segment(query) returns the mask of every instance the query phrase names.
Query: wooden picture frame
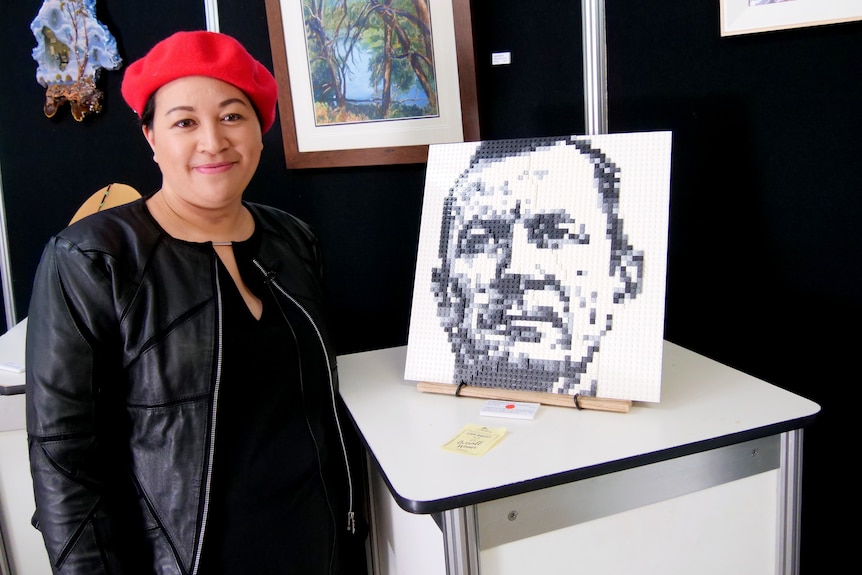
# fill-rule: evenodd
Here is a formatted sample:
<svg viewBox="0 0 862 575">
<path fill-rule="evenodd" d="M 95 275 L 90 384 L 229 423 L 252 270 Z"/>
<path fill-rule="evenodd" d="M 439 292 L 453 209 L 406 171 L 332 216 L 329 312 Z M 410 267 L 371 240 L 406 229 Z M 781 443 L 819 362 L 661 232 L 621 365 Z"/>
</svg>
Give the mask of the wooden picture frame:
<svg viewBox="0 0 862 575">
<path fill-rule="evenodd" d="M 297 98 L 304 96 L 293 93 L 288 62 L 285 22 L 282 6 L 286 0 L 265 0 L 267 18 L 273 58 L 273 67 L 279 90 L 279 116 L 287 169 L 342 167 L 393 164 L 424 163 L 427 159 L 428 145 L 444 141 L 433 141 L 412 145 L 403 145 L 374 142 L 379 145 L 349 149 L 328 149 L 305 151 L 300 150 L 300 140 L 295 113 L 299 105 Z M 454 33 L 454 62 L 457 66 L 457 94 L 460 105 L 460 123 L 461 141 L 476 141 L 480 139 L 471 13 L 469 0 L 448 0 L 451 4 Z"/>
<path fill-rule="evenodd" d="M 784 0 L 774 3 L 753 6 L 748 0 L 720 0 L 720 12 L 721 36 L 729 36 L 853 21 L 862 19 L 862 3 L 858 0 Z"/>
</svg>

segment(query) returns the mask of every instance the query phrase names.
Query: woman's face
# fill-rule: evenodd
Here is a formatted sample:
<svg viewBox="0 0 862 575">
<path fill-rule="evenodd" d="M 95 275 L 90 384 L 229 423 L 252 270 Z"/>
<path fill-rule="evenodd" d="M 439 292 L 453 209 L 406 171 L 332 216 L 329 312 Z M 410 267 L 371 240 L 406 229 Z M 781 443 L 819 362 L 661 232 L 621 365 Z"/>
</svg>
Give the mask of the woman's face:
<svg viewBox="0 0 862 575">
<path fill-rule="evenodd" d="M 175 80 L 161 87 L 155 94 L 155 112 L 151 126 L 142 129 L 154 153 L 154 158 L 163 175 L 162 192 L 198 208 L 219 208 L 239 200 L 257 168 L 263 146 L 260 123 L 248 97 L 235 86 L 216 79 L 200 76 L 191 76 Z"/>
</svg>

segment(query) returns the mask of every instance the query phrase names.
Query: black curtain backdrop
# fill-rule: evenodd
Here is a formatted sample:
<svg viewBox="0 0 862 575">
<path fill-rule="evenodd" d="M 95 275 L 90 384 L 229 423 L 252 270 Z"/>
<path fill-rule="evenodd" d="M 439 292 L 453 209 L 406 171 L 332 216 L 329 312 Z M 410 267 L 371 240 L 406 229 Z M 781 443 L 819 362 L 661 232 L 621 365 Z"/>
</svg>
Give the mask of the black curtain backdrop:
<svg viewBox="0 0 862 575">
<path fill-rule="evenodd" d="M 852 397 L 845 394 L 858 380 L 855 329 L 862 318 L 862 243 L 856 222 L 862 211 L 862 175 L 855 136 L 862 125 L 862 79 L 858 62 L 862 44 L 862 23 L 857 22 L 724 38 L 719 35 L 719 2 L 643 2 L 607 0 L 609 131 L 673 130 L 674 140 L 665 338 L 818 402 L 824 410 L 805 434 L 802 573 L 821 571 L 823 558 L 850 557 L 849 530 L 833 525 L 834 510 L 846 509 L 853 496 L 847 459 L 836 447 L 850 443 Z M 26 317 L 32 278 L 43 245 L 93 192 L 111 182 L 129 183 L 145 193 L 158 189 L 160 177 L 134 118 L 119 95 L 121 72 L 104 71 L 98 86 L 105 92 L 103 113 L 78 124 L 65 108 L 50 120 L 41 113 L 45 90 L 36 83 L 29 24 L 41 6 L 40 0 L 4 4 L 0 38 L 0 162 L 18 318 Z M 279 125 L 265 135 L 263 162 L 246 197 L 291 211 L 314 226 L 324 246 L 333 329 L 340 354 L 406 344 L 424 179 L 424 164 L 288 171 L 284 166 Z M 472 0 L 481 136 L 483 140 L 584 132 L 579 1 Z M 152 44 L 174 31 L 206 27 L 202 0 L 98 0 L 97 15 L 114 33 L 126 64 L 143 55 Z M 271 66 L 264 0 L 220 0 L 221 30 L 239 38 L 258 59 Z M 492 52 L 511 51 L 512 65 L 491 67 Z"/>
</svg>

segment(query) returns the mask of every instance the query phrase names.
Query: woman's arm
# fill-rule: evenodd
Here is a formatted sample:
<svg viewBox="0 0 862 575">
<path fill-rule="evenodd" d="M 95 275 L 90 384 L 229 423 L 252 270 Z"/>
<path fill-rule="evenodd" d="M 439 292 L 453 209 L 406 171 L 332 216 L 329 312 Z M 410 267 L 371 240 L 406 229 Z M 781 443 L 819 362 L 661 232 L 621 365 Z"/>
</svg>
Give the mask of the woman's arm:
<svg viewBox="0 0 862 575">
<path fill-rule="evenodd" d="M 46 247 L 36 274 L 29 312 L 26 351 L 26 395 L 28 440 L 36 506 L 34 522 L 42 533 L 54 572 L 94 575 L 115 571 L 109 565 L 115 561 L 109 540 L 104 493 L 108 468 L 97 431 L 102 390 L 99 375 L 104 368 L 102 364 L 106 321 L 113 314 L 110 282 L 87 255 L 64 240 L 53 238 Z"/>
</svg>

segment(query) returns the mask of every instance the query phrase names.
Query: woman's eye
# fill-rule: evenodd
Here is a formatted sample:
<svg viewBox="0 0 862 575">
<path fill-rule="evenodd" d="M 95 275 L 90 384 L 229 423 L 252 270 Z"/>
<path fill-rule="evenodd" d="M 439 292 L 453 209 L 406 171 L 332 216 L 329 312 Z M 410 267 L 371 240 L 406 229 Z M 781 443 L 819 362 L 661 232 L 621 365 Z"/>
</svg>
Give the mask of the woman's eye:
<svg viewBox="0 0 862 575">
<path fill-rule="evenodd" d="M 189 119 L 185 119 L 179 121 L 175 123 L 175 126 L 182 128 L 190 127 L 194 125 L 193 121 Z"/>
<path fill-rule="evenodd" d="M 241 120 L 243 116 L 241 114 L 237 113 L 229 113 L 231 114 L 226 114 L 223 119 L 229 122 L 233 122 Z"/>
</svg>

